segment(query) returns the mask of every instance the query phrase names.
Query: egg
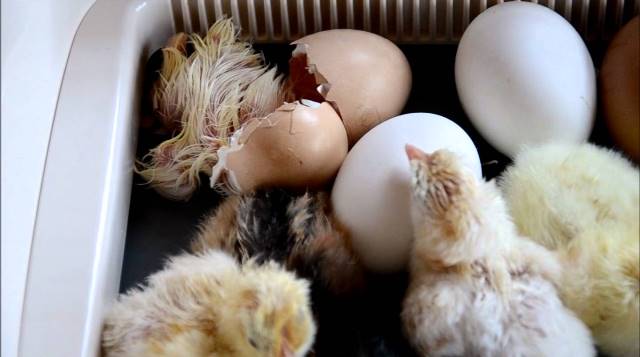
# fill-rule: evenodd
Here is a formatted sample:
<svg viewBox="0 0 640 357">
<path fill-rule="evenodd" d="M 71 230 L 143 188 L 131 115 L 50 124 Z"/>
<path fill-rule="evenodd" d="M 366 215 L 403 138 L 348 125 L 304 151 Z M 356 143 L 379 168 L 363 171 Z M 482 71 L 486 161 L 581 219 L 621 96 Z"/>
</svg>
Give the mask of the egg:
<svg viewBox="0 0 640 357">
<path fill-rule="evenodd" d="M 352 246 L 354 250 L 368 269 L 379 272 L 395 272 L 405 268 L 409 256 L 412 239 L 412 227 L 410 215 L 410 168 L 404 145 L 408 143 L 430 153 L 443 147 L 459 154 L 465 164 L 480 178 L 481 174 L 481 167 L 477 151 L 471 139 L 460 127 L 450 120 L 438 115 L 425 113 L 413 113 L 402 115 L 381 123 L 362 137 L 349 152 L 335 180 L 331 195 L 331 200 L 336 217 L 350 234 Z"/>
<path fill-rule="evenodd" d="M 264 118 L 254 119 L 248 122 L 233 135 L 230 146 L 218 149 L 218 162 L 212 170 L 211 185 L 236 193 L 246 193 L 258 188 L 272 187 L 295 188 L 312 188 L 321 187 L 334 178 L 347 153 L 348 147 L 347 134 L 340 118 L 330 104 L 325 102 L 320 104 L 312 101 L 304 100 L 296 103 L 286 103 Z"/>
<path fill-rule="evenodd" d="M 352 145 L 369 130 L 380 122 L 400 114 L 408 98 L 411 89 L 412 75 L 408 61 L 400 49 L 390 41 L 378 35 L 363 31 L 344 29 L 316 32 L 292 43 L 298 46 L 294 50 L 290 69 L 295 87 L 296 70 L 306 70 L 315 75 L 325 100 L 335 103 L 342 118 L 348 134 L 350 145 Z M 307 86 L 297 87 L 305 91 L 314 90 L 316 86 L 312 84 L 311 89 Z M 296 61 L 302 60 L 302 65 L 294 65 Z M 307 99 L 317 99 L 306 95 Z"/>
<path fill-rule="evenodd" d="M 568 21 L 545 6 L 524 2 L 509 2 L 491 7 L 475 18 L 464 33 L 460 41 L 455 60 L 455 81 L 461 104 L 475 127 L 487 141 L 504 154 L 513 157 L 522 146 L 552 141 L 572 143 L 585 141 L 592 130 L 596 106 L 596 86 L 594 66 L 584 42 Z"/>
<path fill-rule="evenodd" d="M 600 73 L 603 113 L 612 137 L 618 146 L 637 162 L 640 161 L 640 17 L 636 16 L 619 31 L 610 44 L 605 56 Z"/>
</svg>

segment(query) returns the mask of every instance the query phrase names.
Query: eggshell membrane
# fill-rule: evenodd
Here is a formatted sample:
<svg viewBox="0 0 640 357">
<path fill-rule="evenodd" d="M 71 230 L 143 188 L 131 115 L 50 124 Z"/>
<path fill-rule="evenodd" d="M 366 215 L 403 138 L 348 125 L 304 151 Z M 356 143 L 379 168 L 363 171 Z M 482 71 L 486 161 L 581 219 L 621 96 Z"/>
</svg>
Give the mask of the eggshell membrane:
<svg viewBox="0 0 640 357">
<path fill-rule="evenodd" d="M 604 59 L 600 74 L 603 110 L 605 118 L 611 134 L 617 145 L 636 161 L 640 161 L 640 17 L 636 16 L 619 31 L 611 42 Z"/>
<path fill-rule="evenodd" d="M 298 103 L 287 103 L 265 118 L 252 120 L 244 126 L 233 144 L 222 152 L 219 164 L 224 167 L 228 188 L 239 193 L 249 192 L 257 188 L 270 187 L 303 188 L 321 187 L 334 178 L 347 153 L 348 147 L 347 134 L 340 118 L 330 104 L 324 102 L 315 108 Z M 215 167 L 211 183 L 218 181 Z"/>
<path fill-rule="evenodd" d="M 412 78 L 410 66 L 402 51 L 390 41 L 380 36 L 368 32 L 348 29 L 338 29 L 315 33 L 302 38 L 292 43 L 298 45 L 293 54 L 306 53 L 308 58 L 308 65 L 319 72 L 331 85 L 325 100 L 335 102 L 346 128 L 351 146 L 369 130 L 379 123 L 397 115 L 402 111 L 410 93 Z"/>
</svg>

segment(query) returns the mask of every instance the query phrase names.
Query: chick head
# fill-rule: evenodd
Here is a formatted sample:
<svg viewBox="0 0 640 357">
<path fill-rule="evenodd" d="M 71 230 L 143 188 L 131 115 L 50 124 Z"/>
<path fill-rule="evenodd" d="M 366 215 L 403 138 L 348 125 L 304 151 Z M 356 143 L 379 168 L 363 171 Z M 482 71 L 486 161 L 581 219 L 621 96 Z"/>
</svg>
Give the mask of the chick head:
<svg viewBox="0 0 640 357">
<path fill-rule="evenodd" d="M 314 339 L 316 329 L 310 308 L 309 285 L 306 280 L 297 279 L 294 274 L 286 271 L 274 263 L 269 263 L 259 266 L 251 262 L 243 267 L 245 281 L 234 290 L 228 300 L 234 302 L 225 319 L 229 325 L 225 329 L 234 343 L 238 355 L 286 357 L 303 356 L 309 349 Z"/>
<path fill-rule="evenodd" d="M 491 252 L 506 238 L 512 237 L 515 233 L 504 203 L 494 183 L 476 179 L 472 171 L 465 166 L 458 155 L 444 148 L 428 154 L 413 146 L 407 144 L 406 151 L 411 167 L 412 215 L 415 239 L 414 244 L 423 257 L 447 265 L 457 264 L 463 261 L 472 261 Z"/>
</svg>

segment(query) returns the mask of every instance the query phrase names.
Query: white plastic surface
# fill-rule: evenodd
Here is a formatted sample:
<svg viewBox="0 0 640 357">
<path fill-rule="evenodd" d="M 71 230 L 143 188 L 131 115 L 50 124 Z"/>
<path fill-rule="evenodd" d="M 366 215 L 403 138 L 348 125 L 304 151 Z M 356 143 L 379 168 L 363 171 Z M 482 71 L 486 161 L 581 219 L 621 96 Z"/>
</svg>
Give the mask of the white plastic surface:
<svg viewBox="0 0 640 357">
<path fill-rule="evenodd" d="M 2 204 L 1 233 L 1 296 L 2 356 L 9 357 L 17 355 L 20 324 L 29 258 L 37 206 L 50 132 L 63 74 L 71 45 L 79 23 L 94 0 L 44 0 L 38 1 L 2 0 L 1 5 L 1 55 L 2 77 L 1 102 L 1 200 Z"/>
<path fill-rule="evenodd" d="M 95 356 L 99 353 L 101 327 L 104 309 L 117 295 L 125 237 L 132 173 L 142 69 L 152 49 L 157 49 L 174 30 L 169 4 L 162 1 L 141 1 L 111 0 L 97 2 L 89 11 L 80 25 L 69 56 L 52 129 L 39 203 L 24 303 L 19 350 L 19 356 Z"/>
</svg>

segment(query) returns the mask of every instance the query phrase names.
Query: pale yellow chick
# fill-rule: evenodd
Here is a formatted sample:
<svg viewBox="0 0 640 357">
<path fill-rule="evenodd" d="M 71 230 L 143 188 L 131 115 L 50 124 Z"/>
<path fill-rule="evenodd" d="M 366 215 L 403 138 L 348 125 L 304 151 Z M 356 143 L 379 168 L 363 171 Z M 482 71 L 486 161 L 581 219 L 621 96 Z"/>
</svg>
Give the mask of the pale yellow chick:
<svg viewBox="0 0 640 357">
<path fill-rule="evenodd" d="M 640 356 L 640 178 L 638 170 L 618 153 L 591 145 L 548 144 L 526 150 L 516 157 L 515 164 L 502 176 L 500 184 L 511 213 L 520 233 L 545 246 L 556 251 L 565 267 L 562 279 L 559 283 L 561 298 L 590 328 L 597 344 L 608 355 L 613 357 Z"/>
<path fill-rule="evenodd" d="M 541 246 L 519 236 L 507 212 L 505 204 L 494 183 L 477 180 L 471 171 L 462 166 L 459 158 L 453 153 L 442 149 L 428 155 L 409 145 L 407 150 L 412 172 L 412 213 L 414 237 L 410 268 L 411 282 L 404 301 L 402 315 L 406 334 L 415 349 L 423 356 L 531 357 L 536 356 L 571 357 L 594 356 L 595 351 L 588 329 L 559 299 L 553 282 L 560 274 L 560 266 L 551 252 Z"/>
<path fill-rule="evenodd" d="M 250 263 L 240 266 L 227 254 L 213 249 L 198 255 L 186 254 L 173 258 L 163 270 L 152 275 L 146 288 L 133 290 L 122 296 L 107 316 L 103 333 L 103 347 L 106 356 L 234 356 L 295 357 L 305 355 L 313 342 L 316 328 L 311 314 L 308 283 L 273 263 L 258 266 Z"/>
</svg>

